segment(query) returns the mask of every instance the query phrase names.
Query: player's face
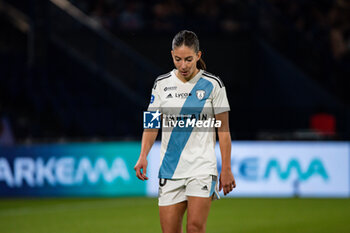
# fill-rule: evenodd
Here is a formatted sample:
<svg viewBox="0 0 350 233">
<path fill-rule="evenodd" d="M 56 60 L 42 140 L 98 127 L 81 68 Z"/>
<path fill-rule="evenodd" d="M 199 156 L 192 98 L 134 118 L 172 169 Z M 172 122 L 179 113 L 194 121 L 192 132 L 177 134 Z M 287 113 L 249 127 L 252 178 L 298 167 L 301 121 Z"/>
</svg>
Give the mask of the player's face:
<svg viewBox="0 0 350 233">
<path fill-rule="evenodd" d="M 184 45 L 183 45 L 179 47 L 177 47 L 171 51 L 173 60 L 175 66 L 178 71 L 177 75 L 181 78 L 188 80 L 195 76 L 198 72 L 197 66 L 196 65 L 201 56 L 201 52 L 196 53 L 193 48 L 188 47 Z"/>
</svg>

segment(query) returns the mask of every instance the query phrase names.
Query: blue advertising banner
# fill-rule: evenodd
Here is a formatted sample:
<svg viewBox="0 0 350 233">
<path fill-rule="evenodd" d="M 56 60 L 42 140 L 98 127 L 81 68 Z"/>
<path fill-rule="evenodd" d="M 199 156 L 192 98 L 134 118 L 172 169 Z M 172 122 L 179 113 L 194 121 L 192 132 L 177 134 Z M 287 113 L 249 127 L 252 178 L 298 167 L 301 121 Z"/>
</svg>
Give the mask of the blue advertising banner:
<svg viewBox="0 0 350 233">
<path fill-rule="evenodd" d="M 160 143 L 156 142 L 148 156 L 148 181 L 143 182 L 137 179 L 133 168 L 138 158 L 141 146 L 139 142 L 117 142 L 113 143 L 78 143 L 7 147 L 0 147 L 0 196 L 16 197 L 37 196 L 80 196 L 158 196 L 158 177 L 160 149 Z M 296 195 L 303 197 L 350 197 L 350 144 L 346 142 L 232 142 L 232 169 L 236 179 L 237 187 L 229 196 L 280 197 L 291 197 Z M 216 149 L 219 172 L 221 167 L 221 158 L 218 144 Z"/>
<path fill-rule="evenodd" d="M 5 147 L 0 148 L 0 196 L 123 196 L 146 195 L 146 183 L 138 180 L 134 174 L 133 168 L 138 158 L 140 150 L 140 142 L 119 142 L 117 143 L 80 143 L 44 145 L 27 146 Z"/>
</svg>

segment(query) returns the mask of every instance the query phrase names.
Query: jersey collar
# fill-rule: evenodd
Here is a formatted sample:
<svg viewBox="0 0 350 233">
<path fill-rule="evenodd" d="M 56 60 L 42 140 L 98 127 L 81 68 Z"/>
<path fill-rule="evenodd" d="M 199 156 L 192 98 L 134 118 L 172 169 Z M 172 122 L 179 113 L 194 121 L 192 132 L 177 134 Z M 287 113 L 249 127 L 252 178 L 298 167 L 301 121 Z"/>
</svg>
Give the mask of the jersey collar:
<svg viewBox="0 0 350 233">
<path fill-rule="evenodd" d="M 176 81 L 182 84 L 195 84 L 199 79 L 202 75 L 204 71 L 200 69 L 198 73 L 190 80 L 186 82 L 182 82 L 176 75 L 175 71 L 177 70 L 175 69 L 174 68 L 171 72 L 174 77 Z"/>
</svg>

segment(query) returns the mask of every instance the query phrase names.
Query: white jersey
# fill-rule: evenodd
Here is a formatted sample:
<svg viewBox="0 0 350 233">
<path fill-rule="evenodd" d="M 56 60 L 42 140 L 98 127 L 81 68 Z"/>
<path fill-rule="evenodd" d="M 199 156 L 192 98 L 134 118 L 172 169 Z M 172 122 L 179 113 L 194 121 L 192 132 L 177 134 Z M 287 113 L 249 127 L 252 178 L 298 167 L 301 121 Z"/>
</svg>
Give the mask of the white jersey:
<svg viewBox="0 0 350 233">
<path fill-rule="evenodd" d="M 159 76 L 155 81 L 152 91 L 151 102 L 147 111 L 154 111 L 158 110 L 165 116 L 170 116 L 175 113 L 181 115 L 192 115 L 199 119 L 202 117 L 205 119 L 212 117 L 216 114 L 229 111 L 230 109 L 226 94 L 225 88 L 221 80 L 217 77 L 201 69 L 198 74 L 190 80 L 184 83 L 176 75 L 174 70 L 164 75 Z M 177 126 L 170 128 L 165 128 L 163 123 L 162 133 L 160 165 L 159 174 L 159 178 L 170 179 L 178 179 L 191 177 L 205 174 L 218 175 L 215 151 L 216 135 L 214 127 L 206 130 L 196 127 L 184 129 Z"/>
</svg>

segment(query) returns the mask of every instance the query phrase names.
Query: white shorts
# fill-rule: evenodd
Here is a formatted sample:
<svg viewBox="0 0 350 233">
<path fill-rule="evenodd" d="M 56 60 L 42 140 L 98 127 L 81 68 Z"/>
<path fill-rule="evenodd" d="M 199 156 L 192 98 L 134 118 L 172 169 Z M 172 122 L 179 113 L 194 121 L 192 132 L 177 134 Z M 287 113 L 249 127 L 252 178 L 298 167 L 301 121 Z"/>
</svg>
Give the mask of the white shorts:
<svg viewBox="0 0 350 233">
<path fill-rule="evenodd" d="M 192 177 L 181 179 L 159 179 L 159 196 L 158 194 L 159 199 L 158 206 L 164 206 L 171 205 L 182 202 L 187 200 L 187 196 L 204 197 L 213 197 L 213 200 L 220 198 L 217 185 L 217 176 L 211 175 L 199 175 L 201 176 Z"/>
</svg>

